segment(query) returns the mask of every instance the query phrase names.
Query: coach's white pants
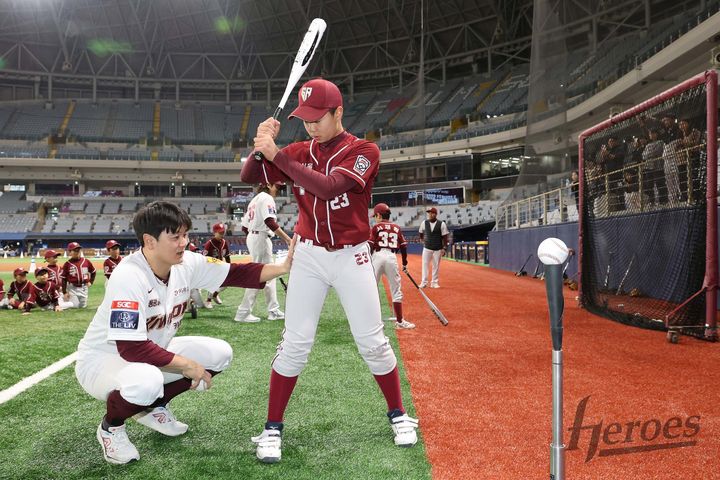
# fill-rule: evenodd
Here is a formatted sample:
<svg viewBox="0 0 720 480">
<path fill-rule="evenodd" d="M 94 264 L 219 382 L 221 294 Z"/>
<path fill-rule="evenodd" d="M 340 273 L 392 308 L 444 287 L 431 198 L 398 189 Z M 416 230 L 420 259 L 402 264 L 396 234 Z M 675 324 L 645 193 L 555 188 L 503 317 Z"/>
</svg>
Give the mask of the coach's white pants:
<svg viewBox="0 0 720 480">
<path fill-rule="evenodd" d="M 313 345 L 320 316 L 327 293 L 331 287 L 335 289 L 349 322 L 351 332 L 361 355 L 373 375 L 384 375 L 393 370 L 397 363 L 395 355 L 383 330 L 378 290 L 374 275 L 367 243 L 331 252 L 322 247 L 309 245 L 300 240 L 295 249 L 289 280 L 286 304 L 285 330 L 273 364 L 273 369 L 282 376 L 294 377 L 302 372 Z"/>
<path fill-rule="evenodd" d="M 87 308 L 88 295 L 89 289 L 87 285 L 80 287 L 68 283 L 67 287 L 67 291 L 69 294 L 69 299 L 68 303 L 72 306 L 68 306 L 67 308 Z"/>
<path fill-rule="evenodd" d="M 183 378 L 182 374 L 166 372 L 155 366 L 145 363 L 127 362 L 118 355 L 100 351 L 79 349 L 75 371 L 76 377 L 84 390 L 98 400 L 105 401 L 110 393 L 117 389 L 126 401 L 136 405 L 150 405 L 163 395 L 164 385 Z M 226 369 L 232 360 L 233 354 L 231 346 L 223 340 L 200 336 L 186 336 L 173 338 L 167 347 L 168 351 L 196 361 L 207 369 L 218 372 Z"/>
<path fill-rule="evenodd" d="M 393 302 L 396 303 L 402 302 L 403 298 L 403 294 L 401 288 L 401 277 L 399 271 L 396 254 L 388 249 L 384 248 L 373 253 L 372 258 L 373 267 L 377 284 L 384 274 L 388 280 Z"/>
<path fill-rule="evenodd" d="M 272 263 L 272 242 L 266 233 L 249 233 L 247 237 L 247 245 L 253 262 L 261 263 L 265 264 Z M 256 301 L 259 290 L 247 288 L 245 291 L 243 299 L 237 310 L 236 317 L 245 317 L 250 314 Z M 273 279 L 265 283 L 264 292 L 268 312 L 276 312 L 280 310 L 277 298 L 276 280 Z"/>
<path fill-rule="evenodd" d="M 432 261 L 432 277 L 431 284 L 439 284 L 439 273 L 440 261 L 442 253 L 442 250 L 431 250 L 423 247 L 422 260 L 422 275 L 421 284 L 427 285 L 428 271 L 430 268 L 430 264 Z"/>
</svg>

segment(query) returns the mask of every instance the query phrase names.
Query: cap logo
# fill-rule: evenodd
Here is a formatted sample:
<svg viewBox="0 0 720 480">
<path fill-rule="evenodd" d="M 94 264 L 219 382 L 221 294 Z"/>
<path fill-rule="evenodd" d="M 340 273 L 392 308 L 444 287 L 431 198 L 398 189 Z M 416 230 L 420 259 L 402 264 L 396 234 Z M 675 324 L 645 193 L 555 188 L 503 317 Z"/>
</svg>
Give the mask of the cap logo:
<svg viewBox="0 0 720 480">
<path fill-rule="evenodd" d="M 311 96 L 313 88 L 311 87 L 302 87 L 301 90 L 301 97 L 304 103 Z"/>
</svg>

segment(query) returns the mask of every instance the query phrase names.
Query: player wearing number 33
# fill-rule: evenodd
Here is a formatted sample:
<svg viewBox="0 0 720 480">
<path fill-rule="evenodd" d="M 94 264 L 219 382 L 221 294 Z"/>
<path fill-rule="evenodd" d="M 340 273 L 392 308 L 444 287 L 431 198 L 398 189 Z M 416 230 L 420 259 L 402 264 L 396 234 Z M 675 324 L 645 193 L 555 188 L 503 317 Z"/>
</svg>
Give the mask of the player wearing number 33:
<svg viewBox="0 0 720 480">
<path fill-rule="evenodd" d="M 388 205 L 384 203 L 378 203 L 373 209 L 375 224 L 371 230 L 369 243 L 373 252 L 372 261 L 377 283 L 384 274 L 391 289 L 393 307 L 395 314 L 395 327 L 402 329 L 414 329 L 415 325 L 403 318 L 402 307 L 403 294 L 401 288 L 401 278 L 397 262 L 396 253 L 400 251 L 404 271 L 407 265 L 407 242 L 399 226 L 389 221 L 391 211 Z"/>
<path fill-rule="evenodd" d="M 95 434 L 109 463 L 122 464 L 139 459 L 139 453 L 126 434 L 125 421 L 133 417 L 138 423 L 168 436 L 183 435 L 189 426 L 177 420 L 168 408 L 168 402 L 178 395 L 190 389 L 207 389 L 211 387 L 211 378 L 229 367 L 233 353 L 229 344 L 223 340 L 201 336 L 176 337 L 192 290 L 200 288 L 215 291 L 222 286 L 263 288 L 264 282 L 288 272 L 292 257 L 292 244 L 286 262 L 278 265 L 248 264 L 232 264 L 185 250 L 192 224 L 188 213 L 168 202 L 153 202 L 137 212 L 133 221 L 133 227 L 142 249 L 122 259 L 107 282 L 104 298 L 78 347 L 75 371 L 79 383 L 87 393 L 106 404 L 106 413 Z"/>
<path fill-rule="evenodd" d="M 341 91 L 332 83 L 322 79 L 313 79 L 303 85 L 299 92 L 299 105 L 289 117 L 302 119 L 310 140 L 291 144 L 281 150 L 273 142 L 280 130 L 280 123 L 272 118 L 260 123 L 254 140 L 255 150 L 262 153 L 266 160 L 257 161 L 252 154 L 243 166 L 241 180 L 247 183 L 292 180 L 294 194 L 299 206 L 299 216 L 295 231 L 298 241 L 288 283 L 286 306 L 285 331 L 272 364 L 267 422 L 262 433 L 252 439 L 257 444 L 256 455 L 262 462 L 272 463 L 280 460 L 284 411 L 313 345 L 320 314 L 329 288 L 334 288 L 346 313 L 356 345 L 385 397 L 396 445 L 409 447 L 417 442 L 417 420 L 406 415 L 402 402 L 396 357 L 383 331 L 378 290 L 370 258 L 368 243 L 369 222 L 367 213 L 373 184 L 379 167 L 379 150 L 376 145 L 345 132 L 342 125 L 343 109 Z"/>
</svg>

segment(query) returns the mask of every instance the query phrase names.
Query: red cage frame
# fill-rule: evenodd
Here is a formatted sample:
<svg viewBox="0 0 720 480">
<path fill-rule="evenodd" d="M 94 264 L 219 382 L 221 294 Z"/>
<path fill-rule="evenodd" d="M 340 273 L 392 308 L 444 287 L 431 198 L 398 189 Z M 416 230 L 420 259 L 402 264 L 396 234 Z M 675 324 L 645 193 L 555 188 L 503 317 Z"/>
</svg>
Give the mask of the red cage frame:
<svg viewBox="0 0 720 480">
<path fill-rule="evenodd" d="M 689 89 L 706 84 L 707 132 L 707 191 L 706 195 L 707 205 L 706 259 L 705 276 L 702 289 L 694 294 L 675 310 L 681 308 L 691 300 L 704 292 L 706 296 L 705 329 L 704 335 L 707 340 L 717 340 L 718 258 L 718 247 L 717 230 L 718 226 L 717 180 L 717 122 L 718 106 L 717 101 L 718 73 L 714 70 L 707 70 L 644 102 L 582 132 L 578 137 L 579 157 L 579 178 L 584 179 L 584 142 L 587 137 L 649 109 Z M 578 293 L 581 303 L 583 298 L 582 274 L 583 260 L 583 238 L 584 232 L 583 217 L 581 213 L 578 219 Z M 584 204 L 584 180 L 579 185 L 579 212 L 583 212 Z M 666 317 L 666 328 L 668 322 Z"/>
</svg>

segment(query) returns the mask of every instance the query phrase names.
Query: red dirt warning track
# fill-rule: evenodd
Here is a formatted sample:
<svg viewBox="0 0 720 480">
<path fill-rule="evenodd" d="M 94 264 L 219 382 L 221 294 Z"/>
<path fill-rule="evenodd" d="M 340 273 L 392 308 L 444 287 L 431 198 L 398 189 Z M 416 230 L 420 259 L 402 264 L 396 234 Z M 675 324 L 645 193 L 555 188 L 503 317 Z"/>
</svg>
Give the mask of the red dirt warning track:
<svg viewBox="0 0 720 480">
<path fill-rule="evenodd" d="M 407 278 L 403 277 L 405 317 L 417 324 L 417 329 L 397 332 L 434 479 L 483 478 L 508 479 L 537 479 L 549 477 L 549 445 L 551 438 L 551 348 L 544 282 L 527 277 L 517 278 L 512 273 L 443 260 L 440 275 L 441 288 L 425 291 L 449 319 L 449 327 L 441 326 Z M 683 336 L 679 345 L 667 344 L 664 334 L 625 326 L 594 316 L 576 307 L 575 293 L 566 289 L 564 354 L 565 370 L 565 441 L 567 445 L 579 402 L 588 396 L 582 426 L 576 449 L 567 451 L 567 479 L 720 479 L 717 455 L 720 450 L 720 369 L 720 346 Z M 410 271 L 416 279 L 420 278 L 420 257 L 410 256 Z M 598 425 L 597 449 L 588 460 L 593 426 Z"/>
</svg>

